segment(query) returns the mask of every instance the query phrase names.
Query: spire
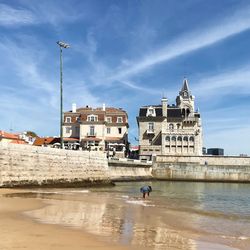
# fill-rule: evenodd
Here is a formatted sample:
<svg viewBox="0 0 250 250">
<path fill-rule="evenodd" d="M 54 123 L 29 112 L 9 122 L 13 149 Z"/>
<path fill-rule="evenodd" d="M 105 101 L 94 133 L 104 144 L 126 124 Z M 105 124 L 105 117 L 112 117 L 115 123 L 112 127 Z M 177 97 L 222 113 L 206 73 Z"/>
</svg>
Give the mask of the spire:
<svg viewBox="0 0 250 250">
<path fill-rule="evenodd" d="M 184 91 L 189 92 L 189 90 L 188 81 L 186 77 L 184 77 L 183 84 L 181 91 L 182 93 Z"/>
</svg>

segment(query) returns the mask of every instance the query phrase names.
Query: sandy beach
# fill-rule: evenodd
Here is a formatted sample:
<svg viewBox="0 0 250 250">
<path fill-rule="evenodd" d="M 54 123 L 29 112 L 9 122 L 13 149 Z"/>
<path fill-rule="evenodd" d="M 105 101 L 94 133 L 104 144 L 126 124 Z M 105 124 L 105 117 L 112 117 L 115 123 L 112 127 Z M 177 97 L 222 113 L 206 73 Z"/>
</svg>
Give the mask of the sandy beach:
<svg viewBox="0 0 250 250">
<path fill-rule="evenodd" d="M 0 189 L 0 250 L 26 249 L 45 249 L 62 250 L 71 249 L 76 250 L 80 249 L 105 250 L 109 249 L 124 250 L 128 249 L 159 250 L 167 249 L 192 250 L 219 250 L 248 249 L 249 239 L 244 237 L 231 237 L 227 239 L 213 233 L 208 234 L 198 228 L 200 222 L 198 213 L 194 217 L 191 210 L 186 216 L 184 211 L 173 210 L 169 204 L 166 210 L 162 210 L 157 196 L 144 200 L 131 196 L 124 196 L 122 191 L 131 184 L 122 184 L 114 189 L 93 189 L 89 190 L 73 189 Z"/>
<path fill-rule="evenodd" d="M 35 222 L 27 217 L 22 215 L 22 212 L 29 210 L 37 209 L 43 207 L 44 205 L 42 201 L 37 199 L 29 198 L 24 199 L 20 198 L 10 198 L 2 197 L 3 194 L 21 192 L 25 192 L 25 190 L 20 190 L 0 189 L 0 250 L 26 249 L 47 250 L 51 249 L 56 250 L 77 249 L 94 249 L 92 250 L 101 249 L 106 250 L 111 249 L 124 250 L 129 248 L 106 243 L 91 235 L 81 231 L 55 225 L 42 224 Z"/>
</svg>

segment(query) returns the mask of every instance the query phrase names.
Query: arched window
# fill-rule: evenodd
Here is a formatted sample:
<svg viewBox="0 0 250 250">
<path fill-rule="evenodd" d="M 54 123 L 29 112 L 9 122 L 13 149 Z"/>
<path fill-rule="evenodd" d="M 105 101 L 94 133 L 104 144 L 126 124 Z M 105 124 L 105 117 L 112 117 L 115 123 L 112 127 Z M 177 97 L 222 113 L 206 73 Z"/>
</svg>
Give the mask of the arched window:
<svg viewBox="0 0 250 250">
<path fill-rule="evenodd" d="M 166 136 L 165 140 L 168 141 L 170 141 L 170 137 L 168 136 Z"/>
<path fill-rule="evenodd" d="M 177 127 L 177 129 L 180 129 L 181 126 L 178 122 Z"/>
<path fill-rule="evenodd" d="M 170 123 L 172 124 L 169 124 L 169 130 L 173 130 L 174 128 L 174 124 Z"/>
<path fill-rule="evenodd" d="M 186 116 L 189 116 L 190 112 L 190 111 L 189 107 L 186 111 Z"/>
<path fill-rule="evenodd" d="M 180 141 L 182 141 L 182 137 L 180 136 L 178 136 L 177 140 Z"/>
<path fill-rule="evenodd" d="M 172 136 L 171 140 L 172 138 L 172 141 L 176 141 L 176 136 Z"/>
<path fill-rule="evenodd" d="M 93 121 L 98 121 L 98 116 L 91 114 L 93 115 L 89 115 L 88 114 L 87 121 L 95 122 Z"/>
<path fill-rule="evenodd" d="M 188 141 L 188 137 L 186 135 L 183 139 L 183 141 Z"/>
<path fill-rule="evenodd" d="M 189 142 L 190 141 L 194 142 L 194 137 L 192 136 L 189 138 Z"/>
</svg>

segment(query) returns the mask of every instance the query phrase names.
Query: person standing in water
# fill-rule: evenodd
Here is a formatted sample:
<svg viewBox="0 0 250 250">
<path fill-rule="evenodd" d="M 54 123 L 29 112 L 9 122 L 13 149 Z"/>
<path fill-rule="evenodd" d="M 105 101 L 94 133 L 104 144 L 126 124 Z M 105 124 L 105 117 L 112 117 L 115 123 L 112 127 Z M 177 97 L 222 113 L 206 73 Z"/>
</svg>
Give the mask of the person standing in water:
<svg viewBox="0 0 250 250">
<path fill-rule="evenodd" d="M 140 191 L 143 195 L 144 200 L 146 196 L 146 193 L 149 197 L 149 193 L 152 192 L 152 187 L 150 186 L 144 186 L 142 187 L 141 187 Z"/>
</svg>

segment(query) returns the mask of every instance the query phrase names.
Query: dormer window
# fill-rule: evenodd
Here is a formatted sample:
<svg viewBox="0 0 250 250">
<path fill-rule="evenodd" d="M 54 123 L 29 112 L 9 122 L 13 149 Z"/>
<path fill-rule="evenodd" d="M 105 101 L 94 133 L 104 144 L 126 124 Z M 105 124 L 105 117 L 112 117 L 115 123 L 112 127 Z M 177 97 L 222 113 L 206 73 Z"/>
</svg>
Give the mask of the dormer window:
<svg viewBox="0 0 250 250">
<path fill-rule="evenodd" d="M 153 107 L 149 107 L 147 110 L 147 112 L 146 116 L 151 116 L 155 117 L 156 116 L 155 109 Z"/>
<path fill-rule="evenodd" d="M 66 117 L 66 123 L 71 123 L 71 117 Z"/>
<path fill-rule="evenodd" d="M 170 123 L 172 124 L 169 124 L 169 130 L 173 130 L 174 128 L 174 124 Z"/>
<path fill-rule="evenodd" d="M 106 121 L 109 123 L 112 123 L 112 117 L 106 117 Z"/>
<path fill-rule="evenodd" d="M 87 121 L 89 121 L 93 122 L 98 121 L 98 116 L 94 115 L 90 115 L 87 117 Z"/>
<path fill-rule="evenodd" d="M 123 118 L 121 117 L 117 117 L 117 123 L 122 123 L 123 122 Z"/>
</svg>

